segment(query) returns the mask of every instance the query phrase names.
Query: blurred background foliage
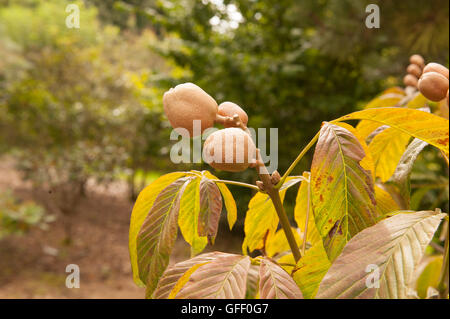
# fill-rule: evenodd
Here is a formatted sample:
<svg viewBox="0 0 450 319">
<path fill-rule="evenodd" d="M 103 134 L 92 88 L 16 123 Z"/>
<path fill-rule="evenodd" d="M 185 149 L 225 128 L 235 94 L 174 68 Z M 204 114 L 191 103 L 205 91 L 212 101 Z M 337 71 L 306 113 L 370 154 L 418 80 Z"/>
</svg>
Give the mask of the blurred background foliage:
<svg viewBox="0 0 450 319">
<path fill-rule="evenodd" d="M 104 0 L 69 1 L 57 0 L 0 0 L 0 153 L 15 157 L 18 167 L 36 188 L 57 190 L 58 211 L 69 214 L 80 196 L 84 196 L 86 182 L 92 178 L 102 183 L 126 179 L 130 187 L 130 198 L 135 198 L 138 191 L 155 176 L 171 170 L 192 169 L 207 169 L 206 165 L 172 165 L 168 154 L 172 143 L 169 139 L 170 129 L 161 104 L 163 92 L 176 84 L 188 81 L 195 82 L 220 102 L 232 101 L 242 106 L 249 115 L 251 127 L 279 128 L 279 171 L 283 172 L 324 121 L 331 120 L 361 107 L 385 88 L 400 84 L 411 54 L 420 52 L 427 60 L 449 65 L 449 1 L 424 1 L 278 0 L 130 0 L 126 1 Z M 417 209 L 440 207 L 448 211 L 448 186 L 443 195 L 434 188 L 427 191 L 416 182 L 416 197 Z M 441 185 L 440 174 L 444 168 L 441 159 L 431 151 L 418 167 L 417 178 Z M 379 3 L 381 11 L 381 29 L 367 29 L 364 24 L 367 14 L 364 9 L 368 3 Z M 79 4 L 81 11 L 81 29 L 69 29 L 65 27 L 66 7 L 70 3 Z M 241 175 L 213 172 L 220 177 L 254 181 L 256 175 L 249 169 Z M 241 190 L 237 197 L 239 210 L 243 214 L 251 194 Z M 310 166 L 308 156 L 295 171 L 299 174 Z M 437 173 L 419 169 L 433 164 Z"/>
</svg>

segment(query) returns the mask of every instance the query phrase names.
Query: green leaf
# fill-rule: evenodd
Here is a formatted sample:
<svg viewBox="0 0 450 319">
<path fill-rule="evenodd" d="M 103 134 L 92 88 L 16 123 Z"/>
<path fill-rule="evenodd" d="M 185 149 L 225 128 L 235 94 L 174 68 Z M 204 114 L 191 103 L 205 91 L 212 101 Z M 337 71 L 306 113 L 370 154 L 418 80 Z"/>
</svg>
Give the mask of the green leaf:
<svg viewBox="0 0 450 319">
<path fill-rule="evenodd" d="M 209 244 L 213 244 L 214 243 L 218 228 L 221 213 L 222 209 L 222 199 L 221 194 L 217 185 L 211 180 L 207 178 L 203 177 L 200 182 L 200 209 L 198 223 L 198 236 L 207 236 Z"/>
<path fill-rule="evenodd" d="M 219 188 L 219 189 L 222 194 L 225 205 L 225 207 L 227 211 L 227 218 L 230 230 L 232 229 L 237 219 L 237 209 L 235 201 L 232 194 L 224 183 L 216 183 Z M 207 178 L 215 180 L 219 179 L 208 171 L 204 171 L 203 173 Z"/>
<path fill-rule="evenodd" d="M 178 220 L 179 227 L 184 238 L 191 246 L 193 255 L 200 253 L 207 246 L 207 238 L 198 236 L 198 222 L 200 207 L 200 197 L 199 192 L 200 178 L 197 178 L 190 182 L 183 194 L 181 201 L 181 205 Z"/>
<path fill-rule="evenodd" d="M 317 242 L 309 249 L 306 252 L 298 262 L 293 274 L 293 278 L 301 290 L 305 299 L 313 299 L 318 291 L 321 282 L 331 265 L 324 248 L 322 242 Z"/>
<path fill-rule="evenodd" d="M 156 198 L 161 191 L 174 181 L 186 175 L 186 172 L 174 172 L 160 177 L 143 190 L 142 190 L 137 199 L 133 208 L 131 216 L 129 234 L 129 249 L 134 281 L 140 286 L 146 285 L 140 280 L 137 258 L 137 254 L 136 241 L 138 233 Z"/>
<path fill-rule="evenodd" d="M 329 123 L 324 123 L 321 130 L 320 135 L 315 151 L 311 168 L 311 180 L 312 200 L 316 226 L 320 234 L 330 260 L 334 260 L 339 254 L 349 239 L 360 231 L 376 223 L 377 215 L 373 181 L 370 173 L 361 167 L 360 163 L 366 156 L 363 148 L 357 138 L 348 129 Z"/>
<path fill-rule="evenodd" d="M 443 255 L 439 256 L 435 256 L 430 259 L 428 263 L 423 270 L 420 275 L 416 282 L 416 290 L 419 297 L 423 299 L 427 297 L 428 288 L 431 287 L 437 289 L 438 287 L 443 260 Z"/>
<path fill-rule="evenodd" d="M 445 214 L 428 211 L 395 214 L 397 215 L 386 219 L 371 227 L 364 230 L 351 239 L 341 254 L 332 265 L 322 282 L 316 298 L 367 298 L 397 299 L 408 297 L 408 285 L 412 280 L 415 267 L 423 256 L 426 246 L 428 245 Z"/>
<path fill-rule="evenodd" d="M 175 181 L 164 189 L 157 197 L 138 234 L 137 241 L 137 258 L 140 278 L 146 285 L 146 293 L 149 297 L 156 287 L 158 281 L 168 264 L 170 255 L 177 236 L 178 227 L 177 222 L 182 194 L 190 181 L 190 177 L 184 177 Z"/>
<path fill-rule="evenodd" d="M 200 267 L 191 275 L 189 280 L 179 292 L 176 296 L 177 299 L 242 299 L 246 296 L 247 276 L 250 265 L 250 257 L 231 254 L 222 254 L 207 264 Z"/>
<path fill-rule="evenodd" d="M 158 283 L 157 287 L 154 292 L 153 298 L 158 299 L 168 299 L 171 292 L 179 281 L 182 276 L 190 269 L 196 265 L 206 263 L 212 261 L 221 256 L 227 256 L 227 254 L 218 252 L 212 252 L 199 255 L 190 259 L 180 262 L 174 265 L 168 267 L 162 276 Z"/>
<path fill-rule="evenodd" d="M 261 259 L 261 262 L 259 274 L 260 279 L 259 290 L 260 299 L 303 299 L 302 293 L 293 279 L 284 269 L 267 257 Z"/>
<path fill-rule="evenodd" d="M 399 131 L 424 141 L 436 147 L 441 150 L 447 155 L 449 154 L 449 121 L 446 119 L 420 110 L 405 108 L 379 108 L 375 109 L 369 109 L 352 113 L 344 116 L 335 121 L 358 120 L 369 120 L 377 122 L 381 124 L 387 125 Z"/>
<path fill-rule="evenodd" d="M 392 128 L 387 128 L 373 138 L 369 145 L 369 151 L 371 154 L 374 161 L 375 171 L 375 175 L 380 178 L 382 182 L 386 182 L 393 174 L 406 148 L 411 137 L 409 135 Z"/>
</svg>

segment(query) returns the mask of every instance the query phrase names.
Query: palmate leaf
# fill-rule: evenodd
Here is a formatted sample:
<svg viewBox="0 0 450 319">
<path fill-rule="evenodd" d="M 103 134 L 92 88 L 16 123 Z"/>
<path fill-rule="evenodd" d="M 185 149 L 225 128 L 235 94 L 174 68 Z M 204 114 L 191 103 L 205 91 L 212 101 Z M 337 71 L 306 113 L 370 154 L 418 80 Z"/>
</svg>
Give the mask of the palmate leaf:
<svg viewBox="0 0 450 319">
<path fill-rule="evenodd" d="M 261 299 L 303 299 L 303 297 L 300 290 L 293 279 L 286 271 L 273 261 L 267 258 L 262 258 L 259 273 L 260 280 L 259 287 L 259 294 Z"/>
<path fill-rule="evenodd" d="M 185 285 L 181 289 L 175 297 L 178 299 L 243 299 L 246 293 L 247 277 L 250 265 L 250 257 L 231 254 L 223 254 L 206 264 L 199 267 L 194 271 Z"/>
<path fill-rule="evenodd" d="M 131 216 L 129 234 L 129 249 L 130 257 L 133 273 L 133 278 L 136 284 L 142 286 L 146 285 L 140 279 L 137 259 L 137 254 L 136 241 L 138 233 L 156 198 L 162 190 L 174 181 L 186 175 L 186 172 L 174 172 L 160 177 L 144 189 L 139 195 L 135 203 Z"/>
<path fill-rule="evenodd" d="M 203 177 L 200 181 L 200 209 L 198 223 L 198 236 L 207 236 L 209 244 L 213 244 L 217 233 L 220 216 L 222 209 L 222 199 L 221 194 L 217 185 L 211 180 L 207 178 Z"/>
<path fill-rule="evenodd" d="M 344 116 L 335 121 L 358 120 L 369 120 L 390 126 L 390 127 L 426 142 L 436 147 L 441 150 L 447 155 L 449 154 L 449 121 L 446 119 L 420 110 L 405 108 L 379 108 L 375 109 L 368 109 L 352 113 Z"/>
<path fill-rule="evenodd" d="M 227 256 L 227 253 L 214 252 L 199 255 L 190 259 L 180 262 L 172 266 L 170 266 L 166 269 L 158 283 L 157 287 L 154 292 L 153 298 L 158 299 L 165 299 L 169 298 L 170 293 L 179 281 L 182 276 L 190 269 L 195 266 L 199 264 L 203 264 L 214 260 L 217 258 Z"/>
<path fill-rule="evenodd" d="M 365 152 L 358 139 L 348 130 L 340 126 L 328 123 L 323 124 L 315 151 L 311 168 L 311 180 L 312 200 L 316 226 L 322 238 L 326 252 L 331 261 L 337 257 L 349 239 L 363 229 L 375 224 L 377 220 L 377 215 L 373 182 L 370 172 L 366 171 L 359 163 L 365 158 Z"/>
<path fill-rule="evenodd" d="M 399 161 L 407 147 L 408 143 L 411 138 L 409 135 L 392 128 L 387 128 L 373 138 L 369 145 L 369 151 L 371 154 L 374 161 L 375 171 L 375 175 L 380 178 L 382 182 L 386 182 L 391 177 L 395 170 Z"/>
<path fill-rule="evenodd" d="M 371 227 L 364 230 L 351 239 L 344 249 L 342 253 L 335 261 L 324 278 L 320 286 L 317 298 L 377 298 L 388 299 L 407 298 L 408 285 L 412 279 L 415 267 L 422 257 L 425 249 L 431 240 L 445 214 L 428 211 L 395 214 L 397 215 L 386 219 Z M 376 267 L 379 272 L 370 272 Z"/>
<path fill-rule="evenodd" d="M 177 236 L 177 220 L 180 207 L 181 197 L 191 178 L 187 177 L 183 177 L 175 181 L 161 191 L 157 197 L 140 230 L 137 237 L 137 257 L 140 278 L 146 285 L 146 293 L 149 297 L 154 290 L 160 277 L 168 265 L 171 252 Z"/>
<path fill-rule="evenodd" d="M 178 223 L 181 232 L 185 240 L 190 244 L 192 255 L 195 255 L 201 252 L 207 245 L 207 238 L 198 236 L 198 221 L 200 209 L 200 178 L 196 178 L 191 181 L 184 191 L 181 201 L 181 205 L 178 219 Z"/>
</svg>

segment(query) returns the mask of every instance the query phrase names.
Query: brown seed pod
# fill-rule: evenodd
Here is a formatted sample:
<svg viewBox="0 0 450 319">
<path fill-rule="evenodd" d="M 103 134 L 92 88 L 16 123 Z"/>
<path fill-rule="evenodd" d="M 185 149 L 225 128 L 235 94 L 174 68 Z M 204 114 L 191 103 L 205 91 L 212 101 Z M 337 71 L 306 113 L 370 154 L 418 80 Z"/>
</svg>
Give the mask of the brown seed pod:
<svg viewBox="0 0 450 319">
<path fill-rule="evenodd" d="M 423 69 L 425 65 L 425 61 L 423 57 L 421 55 L 415 54 L 410 57 L 410 63 L 418 65 L 421 69 Z"/>
<path fill-rule="evenodd" d="M 407 72 L 412 75 L 416 77 L 416 78 L 420 78 L 421 74 L 422 74 L 422 70 L 421 69 L 418 65 L 414 64 L 410 64 L 407 68 Z"/>
<path fill-rule="evenodd" d="M 409 74 L 407 74 L 403 79 L 405 86 L 417 87 L 418 79 L 418 78 L 413 75 Z"/>
<path fill-rule="evenodd" d="M 248 168 L 250 164 L 255 162 L 256 156 L 256 147 L 250 135 L 241 129 L 239 128 L 225 128 L 211 134 L 205 141 L 203 149 L 203 158 L 210 166 L 216 169 L 232 172 L 239 172 Z"/>
<path fill-rule="evenodd" d="M 248 120 L 248 116 L 244 110 L 238 105 L 234 103 L 230 102 L 222 102 L 218 107 L 218 114 L 223 116 L 232 117 L 236 114 L 238 114 L 240 121 L 246 126 L 247 126 Z M 232 127 L 226 123 L 224 123 L 224 126 L 228 128 L 228 127 Z"/>
<path fill-rule="evenodd" d="M 449 79 L 449 69 L 442 65 L 437 63 L 428 63 L 423 70 L 423 73 L 434 72 L 440 73 L 448 79 Z"/>
<path fill-rule="evenodd" d="M 449 87 L 449 81 L 446 77 L 439 73 L 435 72 L 428 72 L 423 74 L 418 83 L 418 87 L 421 93 L 428 99 L 432 101 L 439 101 L 445 98 L 447 94 Z"/>
<path fill-rule="evenodd" d="M 164 111 L 167 116 L 172 127 L 179 133 L 184 136 L 187 135 L 185 131 L 179 128 L 185 128 L 189 133 L 189 137 L 193 137 L 201 134 L 204 130 L 213 126 L 218 110 L 218 106 L 215 100 L 202 89 L 193 83 L 185 83 L 176 86 L 165 93 L 163 97 L 163 101 Z M 194 132 L 194 120 L 200 120 L 201 122 L 200 130 L 198 132 Z"/>
</svg>

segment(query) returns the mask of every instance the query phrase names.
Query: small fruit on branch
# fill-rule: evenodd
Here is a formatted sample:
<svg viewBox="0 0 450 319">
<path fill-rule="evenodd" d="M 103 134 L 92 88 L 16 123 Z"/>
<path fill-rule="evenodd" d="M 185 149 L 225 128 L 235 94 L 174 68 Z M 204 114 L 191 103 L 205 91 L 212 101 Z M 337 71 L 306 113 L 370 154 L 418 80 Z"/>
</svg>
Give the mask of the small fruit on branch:
<svg viewBox="0 0 450 319">
<path fill-rule="evenodd" d="M 239 128 L 225 128 L 225 129 L 214 132 L 205 141 L 203 149 L 203 156 L 205 161 L 212 167 L 216 169 L 232 172 L 239 172 L 244 170 L 256 162 L 256 147 L 250 135 L 241 129 Z"/>
<path fill-rule="evenodd" d="M 449 69 L 442 65 L 437 63 L 428 63 L 425 67 L 423 71 L 423 73 L 434 72 L 440 73 L 448 79 L 449 79 Z"/>
<path fill-rule="evenodd" d="M 418 66 L 422 69 L 423 69 L 425 65 L 425 61 L 423 57 L 421 55 L 415 54 L 410 57 L 410 63 Z"/>
<path fill-rule="evenodd" d="M 185 83 L 176 86 L 165 93 L 163 97 L 163 101 L 164 111 L 167 116 L 172 127 L 181 135 L 186 136 L 186 132 L 180 128 L 186 129 L 189 133 L 189 137 L 193 137 L 202 134 L 204 130 L 213 127 L 218 110 L 218 106 L 216 101 L 202 89 L 193 83 Z M 197 132 L 194 131 L 194 120 L 200 121 L 200 130 Z"/>
<path fill-rule="evenodd" d="M 443 75 L 439 73 L 435 72 L 428 72 L 423 74 L 418 83 L 418 87 L 421 93 L 428 99 L 435 102 L 443 100 L 446 96 L 449 88 L 449 80 Z"/>
<path fill-rule="evenodd" d="M 234 103 L 230 102 L 222 102 L 218 107 L 218 114 L 222 116 L 229 117 L 233 118 L 236 113 L 239 117 L 239 119 L 244 126 L 247 126 L 248 120 L 248 116 L 244 110 L 238 105 Z M 223 124 L 226 128 L 231 127 L 231 123 L 225 122 Z"/>
<path fill-rule="evenodd" d="M 407 74 L 403 79 L 404 84 L 408 87 L 408 86 L 413 87 L 417 87 L 418 82 L 418 78 L 413 75 L 409 74 Z"/>
<path fill-rule="evenodd" d="M 407 73 L 411 74 L 412 75 L 417 78 L 419 78 L 421 76 L 422 72 L 422 70 L 418 65 L 414 64 L 410 64 L 407 68 Z"/>
</svg>

